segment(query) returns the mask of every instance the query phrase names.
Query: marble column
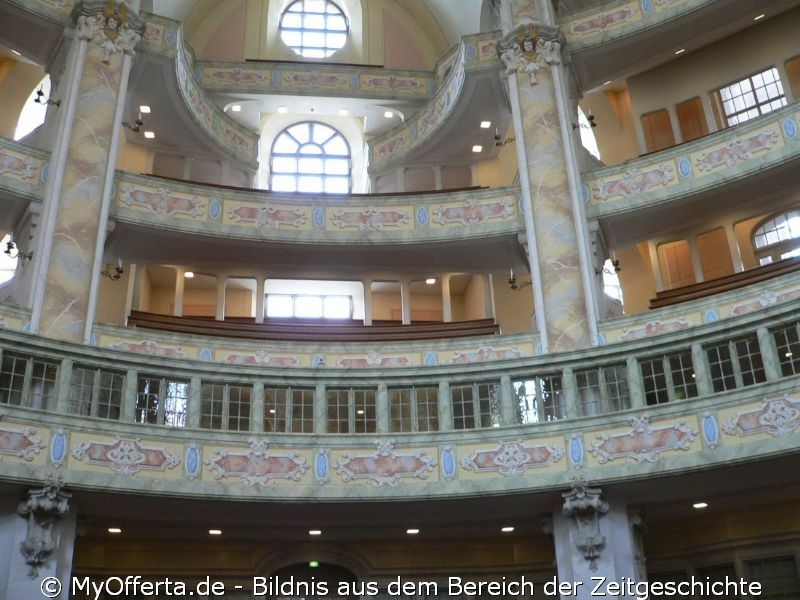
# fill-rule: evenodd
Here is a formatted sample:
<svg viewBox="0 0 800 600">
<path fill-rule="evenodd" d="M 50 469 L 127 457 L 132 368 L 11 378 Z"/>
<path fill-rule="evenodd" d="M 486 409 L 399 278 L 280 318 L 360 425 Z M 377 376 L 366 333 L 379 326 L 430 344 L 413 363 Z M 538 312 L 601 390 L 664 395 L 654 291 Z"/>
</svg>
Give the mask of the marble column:
<svg viewBox="0 0 800 600">
<path fill-rule="evenodd" d="M 574 600 L 588 600 L 593 597 L 592 590 L 600 577 L 612 582 L 629 581 L 635 583 L 644 579 L 644 560 L 635 528 L 641 525 L 641 518 L 630 520 L 625 503 L 620 499 L 607 500 L 600 489 L 589 487 L 584 480 L 576 480 L 571 490 L 562 494 L 563 504 L 554 511 L 550 529 L 554 539 L 559 582 L 573 582 L 571 594 L 560 596 Z M 637 595 L 622 593 L 614 597 L 633 599 Z"/>
<path fill-rule="evenodd" d="M 561 63 L 563 36 L 556 26 L 552 3 L 548 0 L 501 0 L 500 17 L 504 36 L 499 42 L 500 57 L 505 65 L 516 140 L 529 260 L 531 266 L 536 317 L 543 352 L 565 351 L 588 347 L 597 343 L 597 312 L 588 231 L 580 188 L 580 173 L 571 123 L 578 117 L 570 98 L 568 72 Z"/>
<path fill-rule="evenodd" d="M 75 538 L 76 520 L 74 513 L 70 513 L 70 495 L 62 490 L 60 483 L 52 477 L 43 488 L 31 489 L 23 497 L 21 501 L 17 497 L 0 499 L 0 598 L 19 600 L 42 600 L 45 591 L 50 598 L 66 599 L 70 597 L 69 587 Z M 51 579 L 56 578 L 63 583 L 63 589 L 58 594 L 57 583 Z"/>
<path fill-rule="evenodd" d="M 450 282 L 451 274 L 443 273 L 440 278 L 441 284 L 441 292 L 443 315 L 443 322 L 448 323 L 453 321 L 452 312 L 452 304 L 450 288 Z"/>
<path fill-rule="evenodd" d="M 76 39 L 70 51 L 66 75 L 69 80 L 62 103 L 62 122 L 52 156 L 48 184 L 45 195 L 32 294 L 32 330 L 48 337 L 86 343 L 90 341 L 106 235 L 109 209 L 133 50 L 140 39 L 144 26 L 134 9 L 123 3 L 114 4 L 99 0 L 87 0 L 76 5 Z"/>
</svg>

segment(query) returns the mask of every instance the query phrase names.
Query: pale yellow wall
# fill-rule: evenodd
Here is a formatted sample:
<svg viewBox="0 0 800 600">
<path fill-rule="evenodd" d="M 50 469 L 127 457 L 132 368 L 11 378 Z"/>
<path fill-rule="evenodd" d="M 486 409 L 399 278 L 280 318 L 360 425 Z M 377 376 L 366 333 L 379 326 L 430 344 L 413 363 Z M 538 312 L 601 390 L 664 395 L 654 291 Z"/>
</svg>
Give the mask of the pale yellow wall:
<svg viewBox="0 0 800 600">
<path fill-rule="evenodd" d="M 392 320 L 392 310 L 398 311 L 401 310 L 401 296 L 400 298 L 399 288 L 397 293 L 377 293 L 373 294 L 373 319 L 378 320 Z"/>
<path fill-rule="evenodd" d="M 463 295 L 464 301 L 464 308 L 462 320 L 472 320 L 485 318 L 486 313 L 485 306 L 485 281 L 482 276 L 476 275 L 471 278 L 468 286 Z"/>
<path fill-rule="evenodd" d="M 476 162 L 475 171 L 475 179 L 471 184 L 487 187 L 503 187 L 513 185 L 518 173 L 518 164 L 517 153 L 515 143 L 512 142 L 505 145 L 500 149 L 496 159 Z M 514 136 L 513 128 L 510 128 L 504 139 Z"/>
<path fill-rule="evenodd" d="M 140 145 L 127 143 L 125 135 L 119 135 L 119 150 L 116 168 L 119 170 L 139 174 L 144 173 L 148 173 L 150 164 L 148 151 Z"/>
<path fill-rule="evenodd" d="M 138 310 L 149 312 L 154 312 L 151 307 L 152 291 L 152 287 L 147 267 L 143 265 L 139 266 L 140 271 L 141 269 L 142 274 L 140 282 L 141 286 L 139 290 L 139 299 Z"/>
<path fill-rule="evenodd" d="M 126 268 L 121 278 L 117 280 L 112 280 L 106 277 L 99 277 L 98 302 L 95 319 L 97 322 L 118 325 L 123 325 L 125 321 L 126 313 L 125 309 L 130 275 L 130 269 Z"/>
<path fill-rule="evenodd" d="M 623 308 L 625 314 L 633 314 L 649 310 L 649 300 L 655 296 L 655 282 L 651 269 L 647 244 L 643 243 L 638 245 L 616 250 L 615 257 L 619 262 L 621 269 L 618 275 L 623 294 Z"/>
<path fill-rule="evenodd" d="M 508 273 L 493 273 L 493 290 L 496 316 L 496 320 L 503 334 L 511 334 L 525 332 L 533 331 L 533 321 L 534 307 L 532 291 L 530 285 L 516 290 L 511 290 L 508 284 Z M 530 281 L 530 277 L 525 275 L 517 275 L 518 284 Z"/>
<path fill-rule="evenodd" d="M 253 317 L 253 294 L 250 290 L 244 289 L 229 289 L 226 290 L 225 299 L 225 316 L 236 317 Z"/>
<path fill-rule="evenodd" d="M 149 311 L 158 314 L 170 315 L 173 314 L 174 298 L 174 287 L 167 288 L 165 287 L 151 287 L 151 291 L 149 305 L 150 306 Z"/>
<path fill-rule="evenodd" d="M 31 93 L 35 90 L 39 83 L 45 77 L 45 72 L 38 66 L 16 61 L 10 58 L 0 58 L 0 137 L 13 139 L 21 111 Z"/>
<path fill-rule="evenodd" d="M 580 102 L 581 107 L 586 115 L 594 115 L 597 126 L 593 130 L 600 154 L 601 161 L 607 165 L 614 165 L 638 156 L 639 150 L 629 94 L 626 86 L 618 89 L 607 89 L 603 88 L 586 94 Z"/>
</svg>

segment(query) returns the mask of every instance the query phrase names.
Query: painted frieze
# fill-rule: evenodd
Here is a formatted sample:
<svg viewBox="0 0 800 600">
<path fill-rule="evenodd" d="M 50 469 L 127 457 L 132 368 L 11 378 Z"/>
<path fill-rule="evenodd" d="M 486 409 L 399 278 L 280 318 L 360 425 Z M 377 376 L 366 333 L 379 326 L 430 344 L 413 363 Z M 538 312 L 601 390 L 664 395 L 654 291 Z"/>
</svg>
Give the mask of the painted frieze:
<svg viewBox="0 0 800 600">
<path fill-rule="evenodd" d="M 224 448 L 217 449 L 204 463 L 210 470 L 215 480 L 236 479 L 248 486 L 265 486 L 278 480 L 286 480 L 298 482 L 309 469 L 308 460 L 299 453 L 270 451 L 270 444 L 269 440 L 253 440 L 248 451 L 235 451 Z"/>
<path fill-rule="evenodd" d="M 16 426 L 9 423 L 0 423 L 0 458 L 4 457 L 13 457 L 21 459 L 28 462 L 34 460 L 35 456 L 41 453 L 46 445 L 35 428 L 20 426 Z"/>
<path fill-rule="evenodd" d="M 73 458 L 84 463 L 108 468 L 115 473 L 122 475 L 135 475 L 141 472 L 162 472 L 173 469 L 181 463 L 181 457 L 163 447 L 146 445 L 139 440 L 124 438 L 117 438 L 110 441 L 87 440 L 74 445 L 71 453 Z"/>
<path fill-rule="evenodd" d="M 764 400 L 760 407 L 738 411 L 735 416 L 728 418 L 724 423 L 722 427 L 723 432 L 730 436 L 739 436 L 744 437 L 762 433 L 775 437 L 780 437 L 796 432 L 800 426 L 800 400 L 786 396 Z"/>
<path fill-rule="evenodd" d="M 342 478 L 342 482 L 364 481 L 376 487 L 387 486 L 399 486 L 403 480 L 408 479 L 426 480 L 431 472 L 435 472 L 435 459 L 425 450 L 402 452 L 395 450 L 396 443 L 393 439 L 376 443 L 376 450 L 369 454 L 362 454 L 346 452 L 339 457 L 333 468 Z"/>
<path fill-rule="evenodd" d="M 590 445 L 589 452 L 602 464 L 621 459 L 632 463 L 655 462 L 662 458 L 665 454 L 676 451 L 685 451 L 690 449 L 698 434 L 696 429 L 682 421 L 672 424 L 655 426 L 650 424 L 646 415 L 629 418 L 631 429 L 617 433 L 597 433 L 596 440 Z"/>
<path fill-rule="evenodd" d="M 524 474 L 529 469 L 549 466 L 561 460 L 564 455 L 564 448 L 551 445 L 525 444 L 520 440 L 513 442 L 499 442 L 496 448 L 479 450 L 475 451 L 468 457 L 461 459 L 461 468 L 478 473 L 499 473 L 505 476 L 516 476 Z"/>
</svg>

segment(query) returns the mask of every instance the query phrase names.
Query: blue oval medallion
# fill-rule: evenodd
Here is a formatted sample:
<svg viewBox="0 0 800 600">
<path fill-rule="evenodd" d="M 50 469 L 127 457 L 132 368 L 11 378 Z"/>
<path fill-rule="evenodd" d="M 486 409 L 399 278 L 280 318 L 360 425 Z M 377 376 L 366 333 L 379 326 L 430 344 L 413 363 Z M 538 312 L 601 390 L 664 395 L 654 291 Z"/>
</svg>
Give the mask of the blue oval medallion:
<svg viewBox="0 0 800 600">
<path fill-rule="evenodd" d="M 650 13 L 652 10 L 652 0 L 642 0 L 642 9 L 644 13 Z"/>
<path fill-rule="evenodd" d="M 423 362 L 425 366 L 434 366 L 438 364 L 437 354 L 432 352 L 427 352 L 424 356 Z"/>
<path fill-rule="evenodd" d="M 325 364 L 325 359 L 323 355 L 315 355 L 312 359 L 312 366 L 315 367 L 323 367 Z"/>
<path fill-rule="evenodd" d="M 569 458 L 572 466 L 577 468 L 582 466 L 584 461 L 584 450 L 581 436 L 573 435 L 569 442 Z"/>
<path fill-rule="evenodd" d="M 212 361 L 213 356 L 211 350 L 207 348 L 205 348 L 200 351 L 199 355 L 199 359 L 202 361 L 208 362 Z"/>
<path fill-rule="evenodd" d="M 169 45 L 175 45 L 175 44 L 177 40 L 177 30 L 172 29 L 168 29 L 166 35 L 166 40 Z"/>
<path fill-rule="evenodd" d="M 58 465 L 64 460 L 66 451 L 66 435 L 63 433 L 58 433 L 53 436 L 51 448 L 51 460 L 54 464 Z"/>
<path fill-rule="evenodd" d="M 454 453 L 451 448 L 447 447 L 441 452 L 441 462 L 443 475 L 447 479 L 451 479 L 455 476 L 456 468 L 456 462 Z"/>
<path fill-rule="evenodd" d="M 692 173 L 692 169 L 690 160 L 685 157 L 680 159 L 679 164 L 679 172 L 684 178 L 688 178 Z"/>
<path fill-rule="evenodd" d="M 590 198 L 590 192 L 588 186 L 582 184 L 581 189 L 582 196 L 584 203 L 588 203 Z"/>
<path fill-rule="evenodd" d="M 213 219 L 219 219 L 221 212 L 221 202 L 215 198 L 210 202 L 209 207 L 209 216 Z"/>
<path fill-rule="evenodd" d="M 328 477 L 329 465 L 328 456 L 326 450 L 320 450 L 315 459 L 315 474 L 318 481 L 322 482 L 326 481 Z"/>
<path fill-rule="evenodd" d="M 41 170 L 40 177 L 42 183 L 46 183 L 49 175 L 49 163 L 45 163 L 42 168 Z"/>
<path fill-rule="evenodd" d="M 359 75 L 355 74 L 351 76 L 350 80 L 350 84 L 352 88 L 357 89 L 359 88 Z"/>
<path fill-rule="evenodd" d="M 708 309 L 704 314 L 704 323 L 712 323 L 718 321 L 719 317 L 716 311 L 712 309 Z"/>
<path fill-rule="evenodd" d="M 324 227 L 325 223 L 325 211 L 321 208 L 315 208 L 313 212 L 313 217 L 312 215 L 313 221 L 315 226 L 320 227 Z"/>
<path fill-rule="evenodd" d="M 702 416 L 702 422 L 703 434 L 706 442 L 709 447 L 714 448 L 718 445 L 719 439 L 719 431 L 716 419 L 713 415 L 707 414 Z"/>
<path fill-rule="evenodd" d="M 475 46 L 471 45 L 470 45 L 466 47 L 466 56 L 470 59 L 475 59 L 477 56 L 477 50 Z"/>
<path fill-rule="evenodd" d="M 793 118 L 789 118 L 784 121 L 783 128 L 786 135 L 791 138 L 795 138 L 798 132 L 797 128 L 797 124 Z"/>
<path fill-rule="evenodd" d="M 416 214 L 418 223 L 423 226 L 427 225 L 428 221 L 428 212 L 426 207 L 419 207 Z"/>
<path fill-rule="evenodd" d="M 197 477 L 199 474 L 200 462 L 198 449 L 194 447 L 187 448 L 185 459 L 185 467 L 187 476 L 191 478 Z"/>
</svg>

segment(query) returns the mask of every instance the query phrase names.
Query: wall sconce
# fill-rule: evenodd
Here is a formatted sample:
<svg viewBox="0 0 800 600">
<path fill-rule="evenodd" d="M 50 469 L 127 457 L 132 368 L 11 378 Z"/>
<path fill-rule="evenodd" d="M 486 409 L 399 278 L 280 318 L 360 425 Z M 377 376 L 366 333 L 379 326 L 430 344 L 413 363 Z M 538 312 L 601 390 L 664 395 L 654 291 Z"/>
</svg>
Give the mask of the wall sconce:
<svg viewBox="0 0 800 600">
<path fill-rule="evenodd" d="M 43 100 L 44 92 L 42 87 L 40 86 L 36 93 L 36 98 L 34 98 L 34 102 L 39 104 L 48 105 L 53 105 L 60 108 L 61 100 L 52 100 L 49 98 Z"/>
<path fill-rule="evenodd" d="M 572 123 L 573 130 L 580 128 L 585 128 L 587 129 L 594 128 L 598 125 L 595 121 L 595 115 L 589 115 L 585 118 L 588 122 L 588 125 L 579 123 Z"/>
<path fill-rule="evenodd" d="M 527 282 L 518 283 L 516 277 L 513 272 L 513 267 L 510 271 L 509 278 L 508 282 L 511 290 L 517 290 L 521 289 L 525 287 L 532 286 L 532 282 L 529 281 Z"/>
<path fill-rule="evenodd" d="M 605 266 L 601 269 L 595 268 L 595 272 L 598 277 L 602 273 L 610 275 L 618 274 L 621 270 L 620 262 L 618 259 L 610 260 L 611 268 L 605 267 Z"/>
<path fill-rule="evenodd" d="M 101 271 L 101 275 L 108 278 L 113 281 L 119 280 L 124 273 L 124 270 L 122 266 L 122 261 L 120 258 L 117 265 L 114 268 L 113 274 L 109 269 L 109 265 L 106 263 L 105 270 Z"/>
<path fill-rule="evenodd" d="M 495 127 L 494 141 L 496 147 L 502 147 L 509 143 L 514 142 L 516 138 L 510 137 L 503 140 L 498 131 Z"/>
<path fill-rule="evenodd" d="M 140 132 L 143 124 L 142 116 L 140 112 L 133 124 L 127 121 L 122 123 L 123 126 L 127 128 L 131 131 L 135 133 Z"/>
<path fill-rule="evenodd" d="M 15 242 L 9 241 L 6 246 L 4 253 L 11 258 L 18 258 L 21 260 L 31 260 L 34 252 L 26 252 L 21 249 L 17 246 Z"/>
</svg>

